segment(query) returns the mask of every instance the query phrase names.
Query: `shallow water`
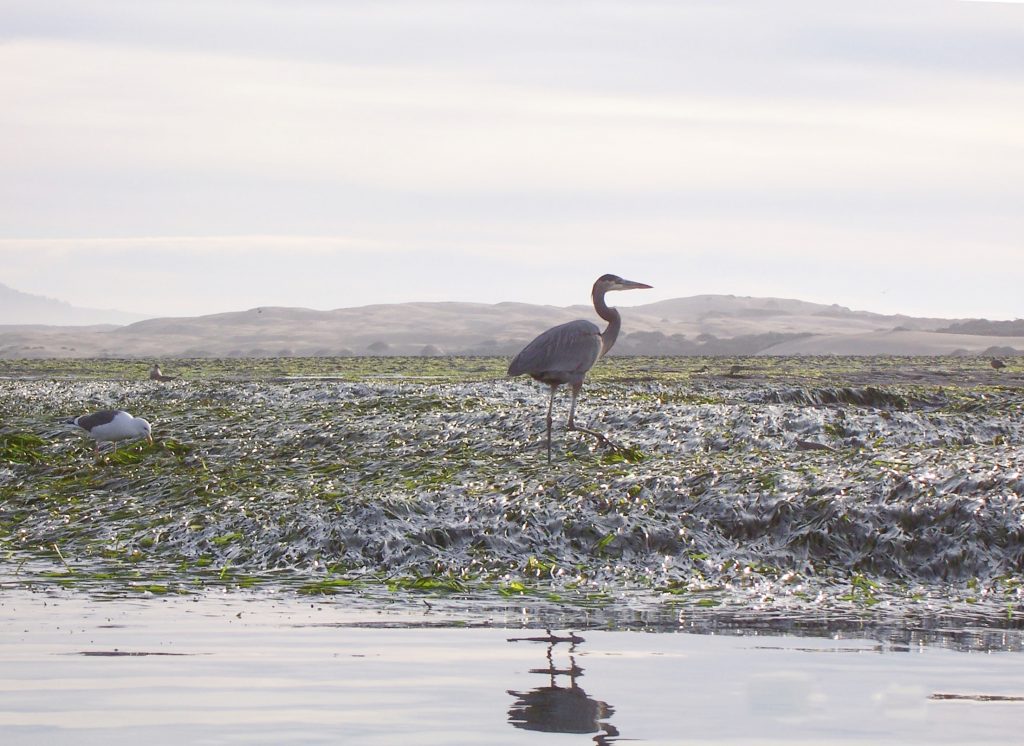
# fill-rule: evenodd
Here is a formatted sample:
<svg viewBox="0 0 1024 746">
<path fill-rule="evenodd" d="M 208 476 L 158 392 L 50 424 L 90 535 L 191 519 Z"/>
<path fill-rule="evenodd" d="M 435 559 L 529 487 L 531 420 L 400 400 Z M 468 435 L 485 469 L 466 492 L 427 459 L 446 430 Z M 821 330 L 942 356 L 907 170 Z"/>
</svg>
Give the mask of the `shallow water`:
<svg viewBox="0 0 1024 746">
<path fill-rule="evenodd" d="M 428 608 L 422 599 L 403 597 L 385 605 L 356 596 L 309 602 L 286 596 L 240 593 L 168 598 L 100 599 L 78 592 L 45 593 L 8 590 L 0 603 L 0 729 L 5 744 L 271 743 L 334 744 L 607 744 L 631 741 L 648 744 L 891 743 L 1016 743 L 1024 713 L 1021 677 L 1020 632 L 1005 632 L 1005 644 L 967 653 L 944 645 L 943 640 L 970 638 L 972 630 L 958 629 L 952 637 L 897 643 L 857 633 L 822 635 L 656 633 L 591 629 L 574 632 L 579 641 L 550 642 L 529 609 Z M 568 630 L 554 630 L 555 637 L 571 637 Z"/>
</svg>

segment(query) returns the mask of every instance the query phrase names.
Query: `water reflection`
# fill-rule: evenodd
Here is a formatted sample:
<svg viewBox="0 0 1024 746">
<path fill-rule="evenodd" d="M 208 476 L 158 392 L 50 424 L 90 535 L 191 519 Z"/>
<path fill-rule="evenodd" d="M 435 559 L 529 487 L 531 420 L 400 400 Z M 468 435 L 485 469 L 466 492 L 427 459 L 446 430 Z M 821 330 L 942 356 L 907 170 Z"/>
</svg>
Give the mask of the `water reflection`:
<svg viewBox="0 0 1024 746">
<path fill-rule="evenodd" d="M 592 740 L 600 746 L 605 746 L 619 740 L 619 731 L 605 720 L 614 714 L 614 708 L 606 702 L 592 698 L 578 685 L 577 680 L 583 676 L 583 669 L 577 665 L 574 654 L 577 645 L 585 639 L 572 633 L 568 636 L 556 636 L 548 629 L 545 637 L 509 638 L 510 642 L 535 642 L 546 643 L 546 668 L 530 669 L 530 673 L 547 676 L 547 684 L 524 692 L 508 691 L 516 700 L 508 712 L 509 722 L 515 727 L 527 730 L 560 733 L 596 734 Z M 568 643 L 567 658 L 568 666 L 560 667 L 555 662 L 555 648 L 562 643 Z"/>
<path fill-rule="evenodd" d="M 1004 613 L 1004 619 L 998 620 L 955 613 L 911 615 L 897 613 L 890 617 L 851 613 L 845 616 L 833 613 L 820 615 L 802 614 L 773 616 L 754 610 L 726 611 L 682 615 L 671 624 L 663 627 L 666 631 L 683 631 L 695 634 L 729 634 L 752 638 L 757 636 L 816 637 L 857 640 L 874 639 L 891 652 L 912 652 L 929 647 L 940 647 L 960 652 L 1024 652 L 1024 633 L 1020 628 L 1024 615 Z M 657 626 L 641 627 L 656 630 Z"/>
</svg>

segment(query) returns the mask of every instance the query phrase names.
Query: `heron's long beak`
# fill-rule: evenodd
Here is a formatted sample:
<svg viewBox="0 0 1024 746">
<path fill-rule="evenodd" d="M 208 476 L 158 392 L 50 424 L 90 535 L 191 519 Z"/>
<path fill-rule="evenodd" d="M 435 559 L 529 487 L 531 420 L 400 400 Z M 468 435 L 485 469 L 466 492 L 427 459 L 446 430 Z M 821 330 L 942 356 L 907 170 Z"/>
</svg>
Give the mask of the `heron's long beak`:
<svg viewBox="0 0 1024 746">
<path fill-rule="evenodd" d="M 614 289 L 618 290 L 641 289 L 653 289 L 650 285 L 643 283 L 626 280 L 624 280 Z"/>
<path fill-rule="evenodd" d="M 148 444 L 153 445 L 154 441 L 152 435 L 147 435 Z"/>
</svg>

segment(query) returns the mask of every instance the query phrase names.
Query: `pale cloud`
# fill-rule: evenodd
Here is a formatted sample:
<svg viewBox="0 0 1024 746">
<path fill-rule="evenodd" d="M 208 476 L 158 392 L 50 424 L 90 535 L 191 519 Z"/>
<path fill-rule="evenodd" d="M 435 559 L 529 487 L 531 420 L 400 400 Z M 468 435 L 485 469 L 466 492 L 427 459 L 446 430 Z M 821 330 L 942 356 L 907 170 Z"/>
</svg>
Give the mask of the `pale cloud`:
<svg viewBox="0 0 1024 746">
<path fill-rule="evenodd" d="M 848 102 L 799 98 L 750 100 L 729 96 L 606 96 L 495 84 L 470 72 L 455 76 L 409 70 L 375 69 L 75 43 L 21 42 L 0 47 L 0 90 L 9 106 L 0 126 L 5 146 L 0 152 L 4 168 L 26 172 L 38 165 L 41 154 L 65 171 L 131 171 L 156 181 L 164 174 L 216 171 L 259 180 L 319 180 L 389 189 L 719 189 L 739 184 L 783 188 L 815 186 L 872 188 L 884 176 L 886 188 L 925 188 L 941 180 L 980 187 L 996 179 L 1019 179 L 1024 166 L 1004 156 L 1008 148 L 1024 148 L 1024 82 L 979 84 L 952 76 L 927 80 L 907 79 L 908 95 L 900 101 Z"/>
<path fill-rule="evenodd" d="M 922 2 L 865 4 L 686 2 L 591 3 L 95 2 L 10 3 L 0 10 L 0 247 L 6 284 L 88 305 L 181 315 L 271 304 L 331 308 L 346 304 L 429 299 L 577 302 L 596 273 L 613 271 L 658 285 L 656 291 L 626 303 L 705 292 L 793 296 L 883 310 L 959 315 L 1017 316 L 1024 192 L 1024 8 L 1003 4 Z M 112 272 L 124 281 L 103 288 Z"/>
<path fill-rule="evenodd" d="M 396 250 L 400 248 L 379 242 L 358 241 L 352 238 L 329 236 L 285 236 L 245 235 L 241 236 L 188 236 L 87 238 L 65 239 L 0 239 L 0 250 L 9 262 L 20 257 L 29 262 L 34 255 L 47 260 L 58 260 L 85 253 L 94 257 L 119 256 L 127 251 L 191 253 L 206 254 L 241 255 L 254 251 L 261 252 L 265 251 L 278 252 L 282 255 L 323 255 L 351 250 L 382 251 Z"/>
</svg>

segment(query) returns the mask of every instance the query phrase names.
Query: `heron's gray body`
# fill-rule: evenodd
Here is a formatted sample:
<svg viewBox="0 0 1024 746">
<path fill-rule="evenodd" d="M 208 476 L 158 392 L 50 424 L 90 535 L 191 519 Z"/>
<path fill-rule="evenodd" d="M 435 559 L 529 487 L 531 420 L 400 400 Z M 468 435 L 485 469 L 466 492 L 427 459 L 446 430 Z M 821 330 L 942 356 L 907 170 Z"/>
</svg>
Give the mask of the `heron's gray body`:
<svg viewBox="0 0 1024 746">
<path fill-rule="evenodd" d="M 527 374 L 536 380 L 555 386 L 563 384 L 582 385 L 585 375 L 605 351 L 600 329 L 594 323 L 584 320 L 577 320 L 562 324 L 545 331 L 524 348 L 513 360 L 508 371 L 509 376 Z"/>
</svg>

